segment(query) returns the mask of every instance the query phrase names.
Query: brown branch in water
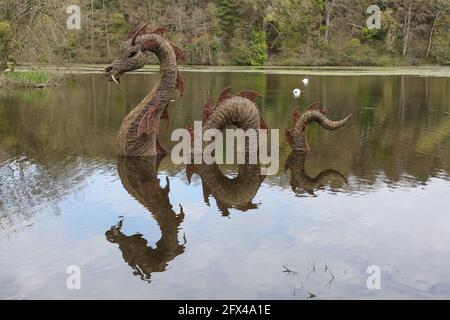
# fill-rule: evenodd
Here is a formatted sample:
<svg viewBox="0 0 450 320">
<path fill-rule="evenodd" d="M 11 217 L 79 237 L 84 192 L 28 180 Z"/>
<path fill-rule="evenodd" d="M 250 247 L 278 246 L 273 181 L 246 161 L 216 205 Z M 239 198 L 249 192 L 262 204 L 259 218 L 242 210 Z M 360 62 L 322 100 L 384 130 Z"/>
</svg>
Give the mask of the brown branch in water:
<svg viewBox="0 0 450 320">
<path fill-rule="evenodd" d="M 308 279 L 311 273 L 315 272 L 316 268 L 314 263 L 313 265 L 309 260 L 310 259 L 307 259 L 309 264 L 310 264 L 311 268 L 311 269 L 308 274 L 307 273 L 306 279 Z"/>
<path fill-rule="evenodd" d="M 291 270 L 284 265 L 282 265 L 285 270 L 281 272 L 285 273 L 290 274 L 294 275 L 299 273 L 298 272 Z"/>
<path fill-rule="evenodd" d="M 325 268 L 324 272 L 328 272 L 327 271 L 330 273 L 331 277 L 331 279 L 327 282 L 326 287 L 330 287 L 335 277 L 333 273 L 329 267 L 328 268 L 327 264 L 325 264 Z"/>
</svg>

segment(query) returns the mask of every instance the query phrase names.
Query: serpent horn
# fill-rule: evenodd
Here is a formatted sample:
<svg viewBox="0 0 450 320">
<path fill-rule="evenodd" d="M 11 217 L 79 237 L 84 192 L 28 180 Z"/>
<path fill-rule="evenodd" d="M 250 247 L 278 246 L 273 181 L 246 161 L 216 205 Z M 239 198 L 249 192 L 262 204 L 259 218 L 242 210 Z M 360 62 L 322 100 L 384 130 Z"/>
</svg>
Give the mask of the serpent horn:
<svg viewBox="0 0 450 320">
<path fill-rule="evenodd" d="M 131 44 L 133 47 L 135 44 L 137 36 L 141 33 L 139 32 L 143 31 L 146 28 L 149 23 L 150 22 L 147 22 L 136 30 L 133 36 Z"/>
</svg>

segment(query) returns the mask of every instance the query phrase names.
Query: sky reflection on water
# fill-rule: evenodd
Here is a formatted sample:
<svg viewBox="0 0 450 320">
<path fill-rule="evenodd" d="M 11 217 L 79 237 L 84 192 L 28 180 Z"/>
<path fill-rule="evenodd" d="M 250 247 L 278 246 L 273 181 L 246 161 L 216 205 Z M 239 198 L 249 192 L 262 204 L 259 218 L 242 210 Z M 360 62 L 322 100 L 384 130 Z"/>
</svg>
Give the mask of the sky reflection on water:
<svg viewBox="0 0 450 320">
<path fill-rule="evenodd" d="M 450 128 L 448 78 L 426 78 L 391 76 L 338 77 L 312 76 L 303 100 L 294 100 L 289 92 L 304 77 L 256 74 L 186 73 L 185 97 L 171 106 L 172 126 L 162 136 L 167 145 L 169 131 L 201 117 L 201 105 L 227 85 L 261 91 L 265 97 L 259 104 L 269 126 L 283 131 L 290 126 L 290 111 L 299 101 L 302 106 L 320 99 L 330 111 L 330 118 L 339 118 L 351 111 L 354 116 L 349 124 L 335 132 L 327 132 L 314 126 L 309 132 L 312 152 L 306 157 L 292 155 L 282 137 L 280 169 L 278 175 L 261 178 L 253 175 L 251 169 L 232 166 L 189 169 L 183 166 L 174 166 L 167 156 L 158 164 L 126 163 L 115 157 L 114 150 L 115 132 L 127 111 L 140 100 L 156 75 L 133 75 L 123 79 L 123 90 L 118 92 L 99 76 L 82 76 L 63 87 L 41 91 L 11 90 L 0 94 L 0 298 L 272 298 L 307 299 L 313 292 L 315 299 L 338 298 L 450 298 L 450 221 L 449 216 Z M 382 290 L 368 290 L 366 268 L 374 263 L 382 268 Z M 68 290 L 66 268 L 73 264 L 80 265 L 82 273 L 82 290 Z M 286 274 L 283 265 L 298 273 Z M 242 180 L 229 180 L 239 172 Z"/>
</svg>

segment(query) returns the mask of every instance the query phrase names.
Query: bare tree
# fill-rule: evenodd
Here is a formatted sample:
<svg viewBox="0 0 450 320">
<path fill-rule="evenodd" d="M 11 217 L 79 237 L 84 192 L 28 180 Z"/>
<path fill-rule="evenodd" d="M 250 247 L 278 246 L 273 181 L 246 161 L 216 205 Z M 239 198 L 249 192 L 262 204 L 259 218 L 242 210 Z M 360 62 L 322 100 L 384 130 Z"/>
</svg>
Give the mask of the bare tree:
<svg viewBox="0 0 450 320">
<path fill-rule="evenodd" d="M 105 0 L 103 0 L 102 5 L 103 3 L 104 19 L 105 36 L 107 52 L 108 56 L 112 55 L 111 54 L 110 42 L 108 29 L 108 19 L 107 12 L 105 4 Z"/>
<path fill-rule="evenodd" d="M 93 56 L 94 52 L 94 0 L 91 0 L 91 15 L 90 19 L 91 25 L 91 53 Z"/>
<path fill-rule="evenodd" d="M 431 14 L 433 22 L 431 28 L 428 41 L 428 45 L 426 54 L 426 58 L 428 58 L 431 50 L 432 44 L 433 34 L 438 24 L 440 19 L 447 14 L 448 14 L 448 3 L 447 5 L 441 0 L 436 0 L 431 2 Z"/>
<path fill-rule="evenodd" d="M 325 43 L 328 43 L 329 37 L 329 33 L 331 20 L 331 16 L 335 2 L 335 0 L 331 0 L 331 3 L 330 1 L 326 1 L 325 6 L 326 17 L 325 24 L 325 34 L 324 39 Z"/>
<path fill-rule="evenodd" d="M 411 17 L 412 11 L 412 1 L 409 1 L 409 6 L 407 15 L 405 18 L 405 29 L 404 27 L 405 32 L 403 50 L 403 55 L 405 58 L 406 54 L 408 45 L 408 43 L 410 32 Z"/>
</svg>

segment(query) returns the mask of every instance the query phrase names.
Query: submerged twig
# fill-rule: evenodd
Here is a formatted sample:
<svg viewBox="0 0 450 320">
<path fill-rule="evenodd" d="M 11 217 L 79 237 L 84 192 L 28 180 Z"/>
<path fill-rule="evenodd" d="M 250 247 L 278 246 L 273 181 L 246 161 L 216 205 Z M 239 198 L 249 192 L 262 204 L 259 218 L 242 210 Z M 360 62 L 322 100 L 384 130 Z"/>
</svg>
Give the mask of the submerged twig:
<svg viewBox="0 0 450 320">
<path fill-rule="evenodd" d="M 299 274 L 295 271 L 291 270 L 284 265 L 282 265 L 285 270 L 282 271 L 283 273 L 292 274 L 292 275 Z"/>
<path fill-rule="evenodd" d="M 314 263 L 313 265 L 309 260 L 308 258 L 307 260 L 311 267 L 311 269 L 308 274 L 307 273 L 306 279 L 308 279 L 311 273 L 314 272 L 315 272 L 316 268 Z"/>
<path fill-rule="evenodd" d="M 327 264 L 325 264 L 325 268 L 324 272 L 328 272 L 327 271 L 330 273 L 331 277 L 331 279 L 327 282 L 326 287 L 330 287 L 335 277 L 333 273 L 329 267 L 328 268 Z"/>
</svg>

